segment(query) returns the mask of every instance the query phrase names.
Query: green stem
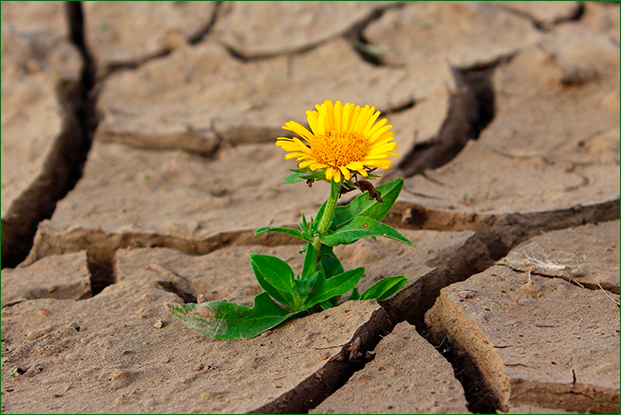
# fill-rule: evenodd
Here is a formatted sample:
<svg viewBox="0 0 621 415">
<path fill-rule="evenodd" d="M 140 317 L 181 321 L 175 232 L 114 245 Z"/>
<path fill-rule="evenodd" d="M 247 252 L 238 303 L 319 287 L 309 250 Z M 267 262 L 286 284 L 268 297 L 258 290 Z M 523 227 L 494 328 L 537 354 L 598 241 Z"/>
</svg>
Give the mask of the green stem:
<svg viewBox="0 0 621 415">
<path fill-rule="evenodd" d="M 330 195 L 327 202 L 322 218 L 321 218 L 317 229 L 317 233 L 312 243 L 317 255 L 317 261 L 321 260 L 320 259 L 320 255 L 321 243 L 318 237 L 326 234 L 329 228 L 339 195 L 340 194 L 341 184 L 340 182 L 338 183 L 333 180 L 331 182 L 331 188 Z"/>
</svg>

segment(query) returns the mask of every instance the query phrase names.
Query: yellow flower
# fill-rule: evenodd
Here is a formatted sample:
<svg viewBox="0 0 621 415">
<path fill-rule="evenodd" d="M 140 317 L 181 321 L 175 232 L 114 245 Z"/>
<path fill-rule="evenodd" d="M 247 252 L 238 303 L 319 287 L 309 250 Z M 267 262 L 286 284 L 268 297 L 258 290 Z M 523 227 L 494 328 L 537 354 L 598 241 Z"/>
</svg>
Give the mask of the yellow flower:
<svg viewBox="0 0 621 415">
<path fill-rule="evenodd" d="M 366 177 L 368 173 L 365 167 L 387 169 L 392 162 L 387 157 L 399 155 L 390 151 L 397 149 L 397 144 L 391 141 L 395 136 L 385 118 L 376 123 L 381 112 L 368 105 L 362 108 L 350 103 L 343 104 L 338 100 L 335 105 L 328 99 L 314 110 L 305 111 L 311 131 L 295 121 L 288 121 L 282 128 L 295 133 L 308 143 L 307 145 L 297 137 L 290 138 L 282 137 L 277 138 L 276 145 L 291 153 L 286 155 L 286 159 L 297 159 L 299 168 L 308 167 L 314 171 L 324 168 L 327 181 L 333 180 L 337 183 L 341 181 L 341 175 L 348 181 L 351 177 L 351 171 L 356 172 Z"/>
</svg>

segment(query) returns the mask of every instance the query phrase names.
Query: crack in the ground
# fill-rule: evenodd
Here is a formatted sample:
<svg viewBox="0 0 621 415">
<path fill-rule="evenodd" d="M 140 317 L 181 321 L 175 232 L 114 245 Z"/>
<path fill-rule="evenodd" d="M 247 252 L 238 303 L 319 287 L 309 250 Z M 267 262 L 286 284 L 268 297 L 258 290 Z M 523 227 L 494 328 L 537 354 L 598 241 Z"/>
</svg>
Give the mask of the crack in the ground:
<svg viewBox="0 0 621 415">
<path fill-rule="evenodd" d="M 157 52 L 131 62 L 113 62 L 109 63 L 103 68 L 99 68 L 98 81 L 102 82 L 115 73 L 124 70 L 134 70 L 138 69 L 148 62 L 168 57 L 177 47 L 169 46 Z M 210 20 L 205 26 L 187 39 L 187 43 L 190 45 L 195 45 L 201 43 L 211 32 L 222 12 L 224 2 L 216 2 L 215 7 Z"/>
<path fill-rule="evenodd" d="M 299 414 L 306 413 L 320 404 L 328 397 L 343 386 L 354 373 L 364 368 L 367 361 L 372 359 L 372 354 L 368 353 L 375 348 L 382 338 L 392 331 L 394 325 L 383 309 L 378 309 L 372 316 L 369 321 L 359 328 L 353 336 L 351 340 L 336 357 L 332 359 L 318 372 L 303 381 L 290 391 L 282 395 L 277 399 L 249 413 L 264 413 Z"/>
<path fill-rule="evenodd" d="M 549 22 L 538 21 L 536 17 L 526 11 L 522 11 L 497 2 L 491 6 L 501 9 L 506 12 L 523 18 L 529 20 L 535 29 L 544 32 L 549 32 L 553 30 L 555 26 L 567 22 L 578 21 L 582 18 L 585 12 L 585 7 L 583 2 L 578 2 L 577 8 L 571 12 L 573 13 L 565 17 L 559 17 L 548 23 Z"/>
<path fill-rule="evenodd" d="M 568 208 L 545 212 L 498 214 L 489 214 L 447 211 L 432 209 L 421 205 L 404 203 L 398 201 L 385 220 L 387 224 L 404 228 L 446 231 L 473 230 L 488 248 L 493 259 L 497 260 L 505 256 L 513 247 L 538 233 L 574 227 L 590 223 L 596 223 L 615 220 L 619 220 L 620 200 L 615 200 L 591 205 L 572 206 Z"/>
<path fill-rule="evenodd" d="M 446 338 L 439 344 L 434 344 L 426 335 L 426 338 L 453 367 L 455 377 L 462 385 L 468 405 L 468 410 L 474 413 L 481 414 L 496 414 L 501 407 L 500 402 L 493 392 L 486 383 L 484 376 L 468 353 L 458 349 L 452 344 L 445 342 Z"/>
<path fill-rule="evenodd" d="M 230 56 L 242 62 L 249 62 L 277 58 L 277 57 L 301 55 L 319 47 L 333 40 L 341 37 L 347 39 L 355 50 L 361 57 L 365 61 L 376 64 L 371 57 L 373 55 L 367 54 L 364 50 L 368 47 L 372 47 L 363 38 L 362 32 L 369 24 L 378 19 L 383 15 L 385 11 L 395 8 L 401 8 L 404 4 L 391 4 L 387 6 L 381 6 L 370 12 L 367 16 L 356 22 L 349 28 L 328 38 L 306 44 L 293 50 L 269 53 L 248 55 L 232 46 L 220 41 L 219 42 L 228 52 Z"/>
<path fill-rule="evenodd" d="M 215 7 L 213 11 L 211 19 L 204 28 L 192 36 L 188 39 L 188 43 L 192 45 L 199 43 L 204 40 L 207 35 L 212 31 L 223 11 L 224 3 L 226 2 L 216 2 Z"/>
<path fill-rule="evenodd" d="M 78 50 L 82 58 L 83 67 L 78 83 L 66 82 L 57 85 L 56 93 L 63 110 L 62 133 L 57 139 L 45 163 L 44 172 L 14 203 L 10 210 L 2 221 L 2 268 L 16 266 L 25 259 L 33 245 L 33 240 L 40 222 L 51 217 L 58 201 L 62 200 L 75 186 L 82 176 L 82 170 L 92 143 L 92 139 L 98 121 L 95 114 L 94 105 L 95 97 L 93 93 L 95 68 L 89 52 L 86 48 L 83 36 L 83 18 L 80 3 L 68 2 L 67 6 L 70 40 Z"/>
<path fill-rule="evenodd" d="M 382 17 L 386 11 L 394 9 L 400 9 L 406 6 L 402 3 L 398 3 L 376 9 L 362 21 L 355 24 L 343 34 L 343 37 L 348 40 L 354 51 L 365 61 L 376 66 L 387 66 L 381 61 L 381 56 L 385 53 L 384 48 L 373 44 L 364 36 L 364 32 L 369 25 Z"/>
<path fill-rule="evenodd" d="M 458 90 L 449 97 L 448 112 L 437 136 L 431 140 L 415 146 L 408 154 L 404 154 L 393 175 L 409 177 L 422 173 L 426 170 L 438 168 L 450 162 L 463 150 L 469 140 L 476 140 L 493 119 L 495 114 L 495 95 L 492 80 L 493 71 L 501 61 L 483 67 L 470 69 L 452 69 Z"/>
<path fill-rule="evenodd" d="M 35 247 L 24 263 L 28 265 L 44 257 L 86 250 L 88 254 L 88 266 L 92 277 L 91 281 L 93 296 L 99 293 L 106 287 L 116 282 L 113 268 L 114 258 L 117 250 L 129 248 L 154 248 L 158 247 L 173 249 L 189 255 L 205 255 L 227 247 L 251 245 L 274 246 L 299 244 L 299 240 L 289 235 L 276 233 L 254 234 L 254 230 L 223 232 L 217 233 L 208 238 L 195 240 L 157 234 L 128 233 L 118 234 L 107 233 L 101 230 L 80 229 L 71 230 L 62 235 L 47 233 L 44 229 L 37 234 Z"/>
</svg>

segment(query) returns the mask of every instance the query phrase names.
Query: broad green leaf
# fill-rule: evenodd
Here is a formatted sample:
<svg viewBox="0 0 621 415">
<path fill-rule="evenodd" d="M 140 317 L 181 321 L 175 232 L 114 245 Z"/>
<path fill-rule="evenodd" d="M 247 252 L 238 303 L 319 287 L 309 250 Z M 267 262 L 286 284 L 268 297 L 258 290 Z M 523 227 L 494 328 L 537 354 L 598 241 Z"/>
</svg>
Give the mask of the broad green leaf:
<svg viewBox="0 0 621 415">
<path fill-rule="evenodd" d="M 293 271 L 287 263 L 275 257 L 255 254 L 251 254 L 250 257 L 252 269 L 259 284 L 273 299 L 286 306 L 292 310 L 296 308 L 297 301 L 293 293 L 294 291 L 293 281 L 294 277 Z"/>
<path fill-rule="evenodd" d="M 325 279 L 322 275 L 320 275 L 315 287 L 315 291 L 307 300 L 305 306 L 306 308 L 310 308 L 315 305 L 332 298 L 344 294 L 356 286 L 363 274 L 365 270 L 362 266 L 361 267 L 336 275 L 329 279 Z"/>
<path fill-rule="evenodd" d="M 319 264 L 324 273 L 325 277 L 328 279 L 335 275 L 343 273 L 344 269 L 340 261 L 336 255 L 333 251 L 333 248 L 322 244 L 320 252 L 321 259 Z"/>
<path fill-rule="evenodd" d="M 391 296 L 400 290 L 404 286 L 407 281 L 407 277 L 403 276 L 395 276 L 391 277 L 386 277 L 379 281 L 369 288 L 360 296 L 359 300 L 364 300 L 375 299 L 379 301 L 383 300 Z"/>
<path fill-rule="evenodd" d="M 374 219 L 368 217 L 360 216 L 353 220 L 346 226 L 329 235 L 320 236 L 320 241 L 324 244 L 332 247 L 342 244 L 349 244 L 366 237 L 384 237 L 397 240 L 412 246 L 416 245 L 410 241 L 393 228 Z"/>
<path fill-rule="evenodd" d="M 325 179 L 325 170 L 320 170 L 316 171 L 301 169 L 291 169 L 294 173 L 283 180 L 283 184 L 292 184 L 307 180 L 321 180 Z"/>
<path fill-rule="evenodd" d="M 306 247 L 306 252 L 305 257 L 302 274 L 302 280 L 306 280 L 315 272 L 317 260 L 316 255 L 316 251 L 310 243 Z"/>
<path fill-rule="evenodd" d="M 349 298 L 348 297 L 348 301 L 351 300 L 358 300 L 360 299 L 360 295 L 357 289 L 358 288 L 354 288 Z"/>
<path fill-rule="evenodd" d="M 361 194 L 354 199 L 348 204 L 343 206 L 337 206 L 335 209 L 334 221 L 335 229 L 339 229 L 348 224 L 357 216 L 365 216 L 380 221 L 385 217 L 392 207 L 397 199 L 403 187 L 403 179 L 400 178 L 393 181 L 378 186 L 377 189 L 382 195 L 383 203 L 379 203 L 375 200 L 370 199 L 368 193 Z"/>
<path fill-rule="evenodd" d="M 314 222 L 315 226 L 318 226 L 325 211 L 325 210 L 327 203 L 327 199 L 321 206 L 318 211 Z M 317 229 L 313 229 L 314 232 Z"/>
<path fill-rule="evenodd" d="M 171 312 L 174 317 L 190 328 L 206 336 L 218 339 L 229 340 L 246 339 L 254 337 L 269 329 L 300 313 L 290 313 L 282 308 L 271 299 L 267 293 L 262 293 L 255 297 L 253 308 L 233 303 L 218 301 L 195 304 L 165 304 L 166 308 Z"/>
<path fill-rule="evenodd" d="M 255 235 L 256 235 L 267 232 L 278 232 L 288 234 L 301 239 L 306 240 L 307 240 L 306 236 L 299 230 L 295 229 L 278 227 L 261 227 L 255 231 Z"/>
</svg>

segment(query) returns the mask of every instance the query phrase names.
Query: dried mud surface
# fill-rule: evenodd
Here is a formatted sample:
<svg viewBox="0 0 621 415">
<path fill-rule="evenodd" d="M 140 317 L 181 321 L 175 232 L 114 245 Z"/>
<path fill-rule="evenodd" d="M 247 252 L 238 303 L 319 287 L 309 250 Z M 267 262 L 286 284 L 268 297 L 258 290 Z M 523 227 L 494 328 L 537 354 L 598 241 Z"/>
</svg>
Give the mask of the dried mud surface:
<svg viewBox="0 0 621 415">
<path fill-rule="evenodd" d="M 619 105 L 620 99 L 618 2 L 504 2 L 115 2 L 2 2 L 2 413 L 617 413 L 619 406 Z M 274 143 L 287 120 L 303 121 L 304 112 L 326 99 L 374 105 L 391 121 L 401 156 L 380 181 L 404 177 L 405 187 L 386 221 L 418 245 L 415 249 L 390 240 L 365 240 L 335 249 L 345 268 L 367 267 L 359 286 L 363 290 L 387 275 L 406 275 L 405 289 L 383 301 L 346 301 L 334 308 L 289 322 L 249 341 L 215 341 L 181 326 L 162 304 L 222 300 L 249 305 L 260 290 L 248 261 L 251 253 L 278 256 L 300 273 L 303 259 L 298 241 L 281 234 L 253 235 L 261 226 L 296 226 L 302 214 L 313 215 L 329 192 L 325 183 L 286 185 L 280 183 L 294 165 Z"/>
</svg>

